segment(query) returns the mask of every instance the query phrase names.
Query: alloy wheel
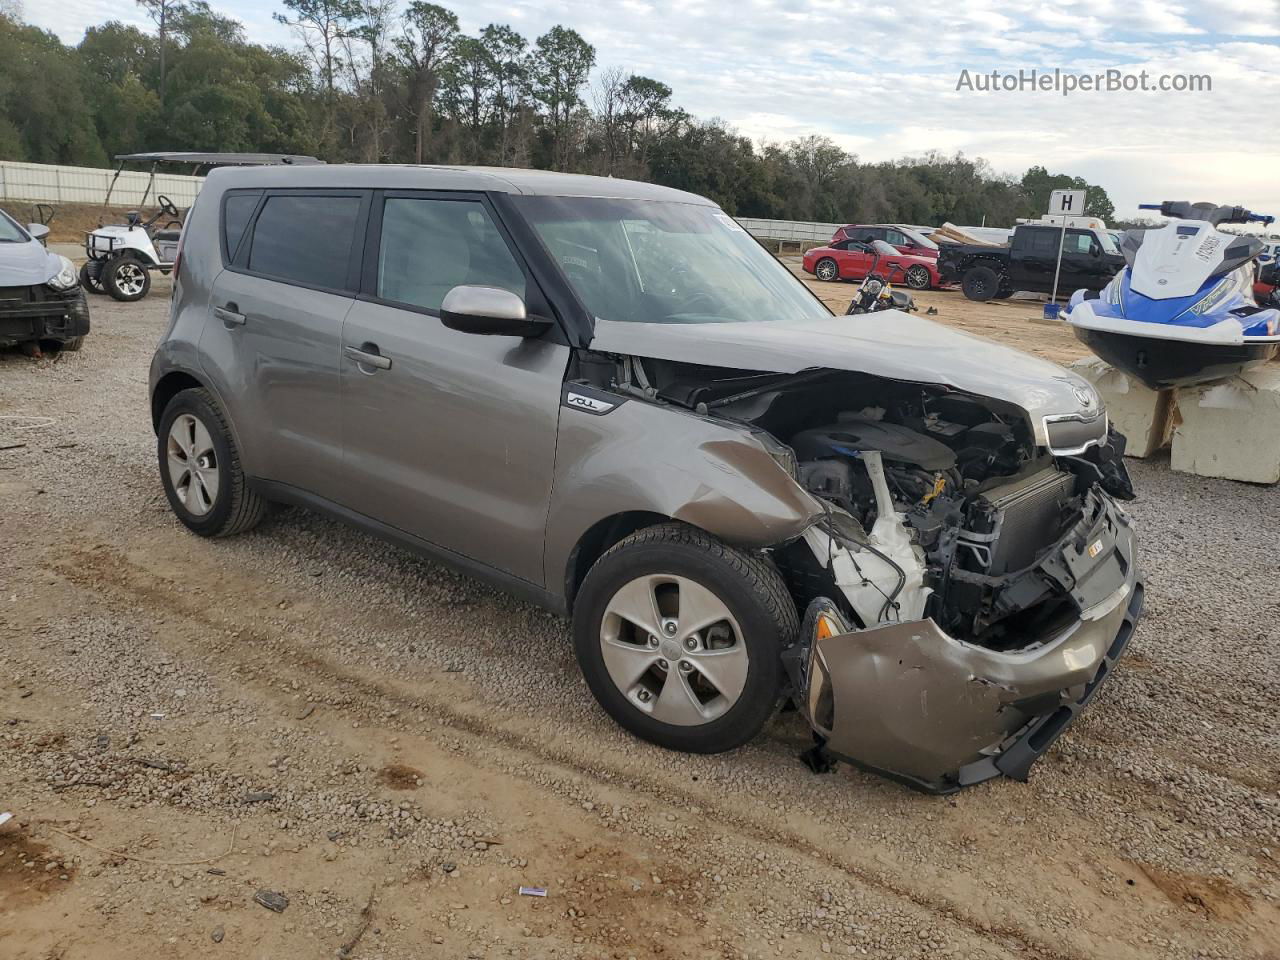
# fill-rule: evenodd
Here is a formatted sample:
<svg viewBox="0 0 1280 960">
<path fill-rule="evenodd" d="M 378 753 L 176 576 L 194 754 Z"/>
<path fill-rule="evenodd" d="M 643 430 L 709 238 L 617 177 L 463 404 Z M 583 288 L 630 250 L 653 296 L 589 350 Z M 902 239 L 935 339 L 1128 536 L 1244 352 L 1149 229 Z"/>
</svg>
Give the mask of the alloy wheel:
<svg viewBox="0 0 1280 960">
<path fill-rule="evenodd" d="M 133 263 L 123 263 L 116 267 L 114 278 L 116 289 L 121 293 L 128 296 L 136 296 L 142 292 L 145 282 L 144 269 Z"/>
<path fill-rule="evenodd" d="M 607 604 L 600 628 L 600 642 L 603 661 L 611 680 L 633 706 L 660 722 L 682 727 L 709 723 L 733 707 L 743 692 L 748 675 L 749 657 L 741 629 L 725 603 L 713 592 L 690 578 L 658 574 L 636 578 L 619 589 Z"/>
<path fill-rule="evenodd" d="M 211 510 L 216 502 L 219 489 L 219 466 L 211 435 L 203 423 L 191 414 L 183 413 L 173 420 L 166 442 L 166 457 L 170 483 L 180 502 L 193 516 L 203 516 Z"/>
<path fill-rule="evenodd" d="M 834 264 L 829 261 L 823 261 L 817 265 L 816 272 L 818 279 L 825 281 L 831 281 L 835 279 L 837 275 L 837 270 Z"/>
</svg>

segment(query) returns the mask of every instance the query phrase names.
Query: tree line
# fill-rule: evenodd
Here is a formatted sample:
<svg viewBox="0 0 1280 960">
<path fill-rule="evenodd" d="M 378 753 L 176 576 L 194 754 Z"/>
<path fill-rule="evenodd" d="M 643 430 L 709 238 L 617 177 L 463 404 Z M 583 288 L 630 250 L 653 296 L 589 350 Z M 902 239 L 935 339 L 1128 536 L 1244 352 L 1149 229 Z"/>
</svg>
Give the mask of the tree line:
<svg viewBox="0 0 1280 960">
<path fill-rule="evenodd" d="M 558 25 L 532 40 L 504 24 L 490 24 L 472 36 L 461 29 L 455 12 L 438 4 L 412 0 L 398 13 L 392 0 L 284 0 L 275 17 L 297 40 L 292 48 L 252 43 L 240 22 L 216 12 L 205 0 L 136 0 L 155 26 L 150 32 L 115 20 L 88 28 L 79 44 L 66 46 L 53 34 L 22 23 L 16 8 L 0 6 L 0 159 L 103 167 L 117 153 L 163 150 L 300 153 L 336 162 L 403 162 L 523 166 L 647 180 L 709 196 L 735 215 L 801 220 L 1012 225 L 1015 218 L 1043 214 L 1052 188 L 1088 188 L 1090 213 L 1109 219 L 1115 214 L 1104 189 L 1036 165 L 1019 177 L 997 173 L 984 159 L 934 152 L 887 162 L 864 163 L 826 137 L 811 135 L 780 143 L 756 144 L 719 119 L 697 119 L 675 103 L 673 90 L 661 80 L 598 64 L 595 48 L 574 30 Z"/>
</svg>

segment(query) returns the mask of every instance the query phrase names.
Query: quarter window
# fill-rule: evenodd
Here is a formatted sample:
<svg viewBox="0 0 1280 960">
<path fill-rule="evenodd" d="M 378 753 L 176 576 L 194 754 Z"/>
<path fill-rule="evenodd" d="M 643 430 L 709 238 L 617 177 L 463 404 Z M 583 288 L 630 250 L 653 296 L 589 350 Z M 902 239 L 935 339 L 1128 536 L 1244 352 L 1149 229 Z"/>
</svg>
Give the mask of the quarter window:
<svg viewBox="0 0 1280 960">
<path fill-rule="evenodd" d="M 253 233 L 248 266 L 249 271 L 292 282 L 327 289 L 346 288 L 355 231 L 361 204 L 360 197 L 332 196 L 275 195 L 268 197 L 257 219 Z"/>
<path fill-rule="evenodd" d="M 223 223 L 223 233 L 224 247 L 228 261 L 234 258 L 241 238 L 261 195 L 259 192 L 229 194 L 224 202 Z"/>
<path fill-rule="evenodd" d="M 527 285 L 523 273 L 483 204 L 478 201 L 391 197 L 385 200 L 379 246 L 377 293 L 378 298 L 438 311 L 446 294 L 458 285 L 481 285 L 505 288 L 525 298 Z"/>
</svg>

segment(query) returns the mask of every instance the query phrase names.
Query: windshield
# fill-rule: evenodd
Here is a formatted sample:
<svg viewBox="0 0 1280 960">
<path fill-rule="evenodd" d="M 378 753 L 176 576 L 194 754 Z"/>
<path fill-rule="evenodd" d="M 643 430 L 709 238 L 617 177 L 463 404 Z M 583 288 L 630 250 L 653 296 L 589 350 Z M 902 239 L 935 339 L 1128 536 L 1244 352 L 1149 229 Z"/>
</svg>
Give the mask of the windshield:
<svg viewBox="0 0 1280 960">
<path fill-rule="evenodd" d="M 21 242 L 27 242 L 30 238 L 26 231 L 15 221 L 1 210 L 0 213 L 0 242 L 8 243 Z"/>
<path fill-rule="evenodd" d="M 919 231 L 908 227 L 899 227 L 914 243 L 927 249 L 938 250 L 938 245 Z"/>
<path fill-rule="evenodd" d="M 1115 238 L 1114 234 L 1104 231 L 1098 231 L 1096 235 L 1104 252 L 1108 254 L 1120 255 L 1120 251 Z"/>
<path fill-rule="evenodd" d="M 513 199 L 557 262 L 580 299 L 596 318 L 612 321 L 663 323 L 709 323 L 829 319 L 831 314 L 790 271 L 768 253 L 731 218 L 715 207 L 675 202 L 515 195 Z"/>
</svg>

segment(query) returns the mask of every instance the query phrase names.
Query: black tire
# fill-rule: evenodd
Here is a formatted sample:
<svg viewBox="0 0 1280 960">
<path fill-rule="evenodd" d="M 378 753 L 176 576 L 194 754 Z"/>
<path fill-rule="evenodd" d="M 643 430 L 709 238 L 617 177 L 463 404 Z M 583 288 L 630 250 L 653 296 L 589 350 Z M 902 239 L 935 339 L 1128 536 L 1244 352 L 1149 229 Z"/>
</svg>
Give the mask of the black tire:
<svg viewBox="0 0 1280 960">
<path fill-rule="evenodd" d="M 1000 279 L 996 272 L 989 267 L 977 264 L 966 271 L 962 279 L 962 290 L 967 299 L 983 302 L 993 299 L 999 292 L 1001 286 Z"/>
<path fill-rule="evenodd" d="M 839 273 L 839 267 L 837 263 L 834 259 L 828 257 L 824 257 L 815 264 L 815 276 L 817 279 L 829 282 L 838 282 L 840 278 Z"/>
<path fill-rule="evenodd" d="M 778 705 L 783 676 L 780 651 L 794 640 L 799 623 L 795 605 L 775 566 L 766 558 L 734 549 L 698 529 L 681 523 L 666 523 L 640 530 L 618 543 L 597 560 L 586 577 L 575 600 L 573 616 L 574 644 L 580 668 L 596 700 L 614 720 L 636 736 L 665 748 L 694 753 L 718 753 L 738 747 L 756 736 Z M 634 704 L 610 677 L 602 651 L 601 634 L 608 605 L 621 588 L 636 579 L 654 573 L 691 579 L 717 596 L 740 626 L 748 658 L 746 682 L 736 701 L 716 718 L 696 725 L 679 725 L 659 721 Z"/>
<path fill-rule="evenodd" d="M 905 278 L 906 285 L 912 289 L 917 290 L 926 290 L 930 288 L 932 284 L 932 280 L 929 270 L 924 266 L 918 264 L 912 266 L 906 271 Z"/>
<path fill-rule="evenodd" d="M 101 267 L 95 271 L 90 268 L 90 261 L 86 261 L 79 270 L 79 279 L 82 288 L 88 292 L 96 294 L 106 294 L 101 278 Z"/>
<path fill-rule="evenodd" d="M 60 350 L 71 352 L 77 352 L 81 350 L 85 337 L 83 336 L 78 336 L 60 343 Z"/>
<path fill-rule="evenodd" d="M 246 532 L 259 524 L 268 512 L 268 502 L 248 486 L 240 464 L 238 452 L 225 416 L 213 396 L 204 388 L 191 388 L 178 393 L 169 401 L 160 420 L 157 451 L 162 482 L 168 502 L 177 517 L 190 530 L 204 537 L 224 537 Z M 187 508 L 174 486 L 169 467 L 167 446 L 173 422 L 186 413 L 199 421 L 209 433 L 215 456 L 219 487 L 209 510 L 200 516 Z"/>
<path fill-rule="evenodd" d="M 131 302 L 144 298 L 149 292 L 151 284 L 151 274 L 145 263 L 137 257 L 128 254 L 124 254 L 109 261 L 103 269 L 102 280 L 104 287 L 111 296 L 118 301 Z"/>
</svg>

